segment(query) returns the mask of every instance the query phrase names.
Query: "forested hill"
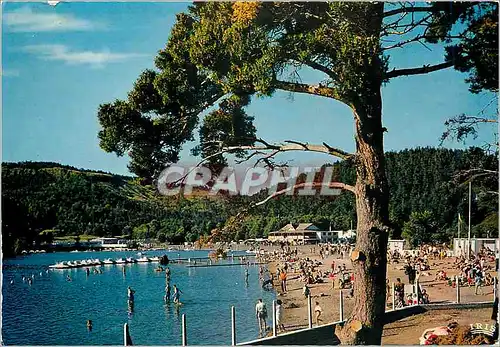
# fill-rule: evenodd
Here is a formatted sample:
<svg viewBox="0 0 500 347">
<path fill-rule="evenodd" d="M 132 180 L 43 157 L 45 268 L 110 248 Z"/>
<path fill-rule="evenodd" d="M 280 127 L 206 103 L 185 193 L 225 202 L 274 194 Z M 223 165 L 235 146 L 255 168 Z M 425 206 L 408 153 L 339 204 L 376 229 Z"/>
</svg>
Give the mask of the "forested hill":
<svg viewBox="0 0 500 347">
<path fill-rule="evenodd" d="M 133 238 L 156 238 L 170 242 L 195 241 L 199 235 L 208 234 L 215 227 L 223 225 L 229 216 L 236 214 L 241 208 L 266 195 L 265 191 L 252 197 L 214 198 L 197 197 L 193 198 L 157 197 L 154 187 L 141 185 L 139 179 L 88 170 L 82 170 L 54 163 L 27 162 L 27 163 L 2 163 L 2 232 L 4 252 L 8 254 L 37 242 L 50 241 L 56 236 L 88 234 L 100 236 L 123 235 Z M 402 234 L 413 242 L 431 239 L 447 241 L 455 231 L 458 212 L 467 215 L 467 186 L 453 180 L 455 173 L 472 168 L 498 169 L 497 158 L 487 155 L 479 149 L 471 149 L 466 151 L 429 148 L 419 148 L 387 153 L 387 169 L 391 195 L 390 214 L 394 229 L 392 235 L 399 238 Z M 352 220 L 355 225 L 355 209 L 354 198 L 351 193 L 346 192 L 337 197 L 282 197 L 254 210 L 235 236 L 236 239 L 264 236 L 290 222 L 313 222 L 326 229 L 331 222 L 333 229 L 348 229 Z M 497 232 L 497 195 L 484 193 L 489 190 L 497 191 L 497 182 L 494 178 L 489 180 L 481 179 L 474 183 L 474 190 L 478 193 L 473 202 L 473 215 L 474 233 L 480 236 Z M 355 172 L 351 163 L 343 162 L 334 165 L 338 181 L 354 185 Z"/>
</svg>

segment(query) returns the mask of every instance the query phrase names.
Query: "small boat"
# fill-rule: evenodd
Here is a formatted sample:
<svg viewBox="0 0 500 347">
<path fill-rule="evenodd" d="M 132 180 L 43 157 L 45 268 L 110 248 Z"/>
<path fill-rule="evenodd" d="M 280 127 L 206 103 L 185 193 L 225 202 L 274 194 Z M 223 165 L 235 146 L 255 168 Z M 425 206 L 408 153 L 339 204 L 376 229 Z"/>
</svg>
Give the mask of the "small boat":
<svg viewBox="0 0 500 347">
<path fill-rule="evenodd" d="M 127 262 L 126 260 L 122 258 L 117 258 L 119 259 L 116 259 L 115 263 L 118 264 L 126 264 Z"/>
<path fill-rule="evenodd" d="M 160 258 L 157 256 L 150 258 L 150 261 L 155 262 L 159 262 Z"/>
<path fill-rule="evenodd" d="M 136 260 L 137 262 L 142 263 L 149 262 L 150 260 L 150 259 L 144 256 L 140 258 L 139 258 Z"/>
<path fill-rule="evenodd" d="M 133 258 L 129 257 L 130 258 L 126 258 L 127 263 L 134 263 L 137 261 Z"/>
<path fill-rule="evenodd" d="M 94 259 L 93 261 L 92 259 L 92 264 L 95 265 L 102 265 L 103 262 L 98 259 Z"/>
<path fill-rule="evenodd" d="M 80 264 L 80 266 L 87 266 L 88 264 L 87 260 L 82 260 Z"/>
<path fill-rule="evenodd" d="M 103 264 L 108 265 L 115 264 L 115 261 L 109 258 L 107 260 L 106 258 L 103 262 Z"/>
<path fill-rule="evenodd" d="M 74 262 L 68 261 L 67 263 L 69 267 L 74 268 L 81 266 L 81 263 L 77 261 L 72 261 Z"/>
</svg>

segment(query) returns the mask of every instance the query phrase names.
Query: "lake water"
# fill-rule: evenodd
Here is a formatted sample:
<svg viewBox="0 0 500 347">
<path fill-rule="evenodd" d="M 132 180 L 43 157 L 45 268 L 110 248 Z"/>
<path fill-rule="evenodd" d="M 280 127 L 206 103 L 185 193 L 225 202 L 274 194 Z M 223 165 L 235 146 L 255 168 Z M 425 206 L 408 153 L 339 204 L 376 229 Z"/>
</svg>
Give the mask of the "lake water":
<svg viewBox="0 0 500 347">
<path fill-rule="evenodd" d="M 171 264 L 171 287 L 175 284 L 182 290 L 181 301 L 185 304 L 178 309 L 172 304 L 166 305 L 163 300 L 165 292 L 165 272 L 154 272 L 159 263 L 115 265 L 102 266 L 104 274 L 91 274 L 87 277 L 84 268 L 46 271 L 48 266 L 60 261 L 128 257 L 138 258 L 137 252 L 81 252 L 71 253 L 37 254 L 3 260 L 3 283 L 2 328 L 3 344 L 10 345 L 123 345 L 123 323 L 129 323 L 133 345 L 181 345 L 181 315 L 186 314 L 188 344 L 226 345 L 231 343 L 231 305 L 236 307 L 237 342 L 242 342 L 258 338 L 258 327 L 254 312 L 256 300 L 263 297 L 269 312 L 276 293 L 261 289 L 258 278 L 259 266 L 250 266 L 248 287 L 244 280 L 244 266 L 232 266 L 189 268 L 184 265 Z M 167 254 L 171 258 L 206 257 L 209 251 L 154 251 L 146 253 L 149 257 Z M 129 312 L 127 301 L 127 286 L 136 290 L 134 312 Z M 22 280 L 22 276 L 30 276 L 35 274 L 32 286 Z M 86 322 L 89 318 L 94 324 L 91 332 L 87 331 Z M 73 281 L 65 280 L 68 273 Z M 126 275 L 121 271 L 126 267 Z"/>
</svg>

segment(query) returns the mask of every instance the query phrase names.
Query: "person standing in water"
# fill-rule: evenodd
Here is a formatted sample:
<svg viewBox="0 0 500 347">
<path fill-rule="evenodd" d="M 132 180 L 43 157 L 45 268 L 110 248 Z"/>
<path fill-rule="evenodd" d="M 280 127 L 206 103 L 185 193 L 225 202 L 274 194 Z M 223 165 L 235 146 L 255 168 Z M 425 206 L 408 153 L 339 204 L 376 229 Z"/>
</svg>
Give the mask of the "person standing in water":
<svg viewBox="0 0 500 347">
<path fill-rule="evenodd" d="M 256 316 L 258 321 L 259 327 L 259 337 L 265 336 L 267 329 L 267 310 L 266 306 L 263 302 L 262 299 L 258 299 L 258 301 L 255 308 L 256 312 Z"/>
<path fill-rule="evenodd" d="M 174 303 L 179 304 L 180 304 L 180 293 L 182 293 L 182 291 L 175 286 L 177 285 L 173 285 L 174 292 L 173 293 L 173 299 Z"/>
<path fill-rule="evenodd" d="M 127 290 L 128 301 L 131 303 L 135 302 L 134 301 L 134 297 L 135 291 L 129 286 Z"/>
<path fill-rule="evenodd" d="M 249 272 L 247 266 L 245 269 L 245 282 L 247 286 L 248 284 Z"/>
<path fill-rule="evenodd" d="M 171 290 L 170 285 L 167 281 L 167 284 L 165 288 L 166 295 L 165 293 L 164 299 L 165 303 L 169 303 L 170 302 L 171 294 Z"/>
</svg>

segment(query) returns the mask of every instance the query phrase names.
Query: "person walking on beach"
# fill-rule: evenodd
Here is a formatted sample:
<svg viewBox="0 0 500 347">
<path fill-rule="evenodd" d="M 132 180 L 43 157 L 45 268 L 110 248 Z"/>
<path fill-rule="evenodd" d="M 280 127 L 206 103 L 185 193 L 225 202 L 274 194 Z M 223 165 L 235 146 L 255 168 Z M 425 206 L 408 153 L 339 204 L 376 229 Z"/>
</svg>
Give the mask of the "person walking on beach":
<svg viewBox="0 0 500 347">
<path fill-rule="evenodd" d="M 310 290 L 308 286 L 307 285 L 306 283 L 303 288 L 303 295 L 307 298 L 308 298 L 310 294 Z"/>
<path fill-rule="evenodd" d="M 281 300 L 277 300 L 276 303 L 276 326 L 279 332 L 280 331 L 285 331 L 285 328 L 282 322 L 283 313 L 282 308 L 282 302 Z"/>
<path fill-rule="evenodd" d="M 287 276 L 286 272 L 282 271 L 280 275 L 281 282 L 281 286 L 283 293 L 285 293 L 287 292 L 287 288 L 286 284 Z"/>
<path fill-rule="evenodd" d="M 478 289 L 481 293 L 481 295 L 485 295 L 484 294 L 482 287 L 482 281 L 481 272 L 477 271 L 475 275 L 475 295 L 478 295 Z"/>
<path fill-rule="evenodd" d="M 265 336 L 267 329 L 267 310 L 266 306 L 263 302 L 262 299 L 258 299 L 258 301 L 255 308 L 256 312 L 256 316 L 258 321 L 259 327 L 259 337 L 261 337 Z"/>
<path fill-rule="evenodd" d="M 316 324 L 319 325 L 319 322 L 322 322 L 322 318 L 321 320 L 320 317 L 322 313 L 322 309 L 318 302 L 316 300 L 314 310 L 316 317 Z"/>
</svg>

